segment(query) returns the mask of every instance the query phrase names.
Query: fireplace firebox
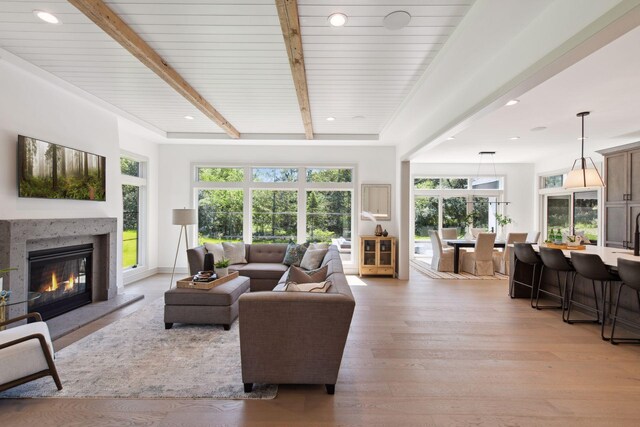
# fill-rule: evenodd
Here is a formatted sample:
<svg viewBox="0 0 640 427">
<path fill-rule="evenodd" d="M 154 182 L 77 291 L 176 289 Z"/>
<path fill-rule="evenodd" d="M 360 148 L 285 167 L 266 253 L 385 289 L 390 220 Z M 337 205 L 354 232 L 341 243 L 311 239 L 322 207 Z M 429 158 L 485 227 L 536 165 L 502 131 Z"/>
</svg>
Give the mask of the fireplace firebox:
<svg viewBox="0 0 640 427">
<path fill-rule="evenodd" d="M 28 258 L 29 264 L 29 292 L 37 292 L 42 295 L 29 303 L 29 311 L 38 311 L 45 320 L 62 314 L 92 302 L 92 264 L 93 244 L 66 247 L 29 252 Z"/>
</svg>

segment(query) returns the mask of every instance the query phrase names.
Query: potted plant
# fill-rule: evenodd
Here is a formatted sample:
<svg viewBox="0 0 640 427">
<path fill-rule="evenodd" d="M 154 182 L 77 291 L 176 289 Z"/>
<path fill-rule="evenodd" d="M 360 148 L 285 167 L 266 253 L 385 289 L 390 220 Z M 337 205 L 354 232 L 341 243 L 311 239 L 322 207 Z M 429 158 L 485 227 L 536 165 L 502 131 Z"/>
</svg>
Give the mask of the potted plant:
<svg viewBox="0 0 640 427">
<path fill-rule="evenodd" d="M 226 258 L 222 258 L 222 259 L 216 262 L 215 261 L 214 268 L 215 272 L 218 277 L 219 278 L 223 277 L 227 275 L 228 275 L 228 270 L 229 262 L 230 260 Z"/>
<path fill-rule="evenodd" d="M 9 267 L 11 268 L 0 269 L 0 291 L 2 291 L 4 289 L 3 284 L 3 275 L 11 271 L 13 271 L 17 270 L 17 268 L 13 268 Z M 6 296 L 8 299 L 8 294 Z"/>
<path fill-rule="evenodd" d="M 504 234 L 505 232 L 505 228 L 508 224 L 512 223 L 512 219 L 508 216 L 497 213 L 496 212 L 495 217 L 497 223 L 501 228 L 501 233 Z"/>
</svg>

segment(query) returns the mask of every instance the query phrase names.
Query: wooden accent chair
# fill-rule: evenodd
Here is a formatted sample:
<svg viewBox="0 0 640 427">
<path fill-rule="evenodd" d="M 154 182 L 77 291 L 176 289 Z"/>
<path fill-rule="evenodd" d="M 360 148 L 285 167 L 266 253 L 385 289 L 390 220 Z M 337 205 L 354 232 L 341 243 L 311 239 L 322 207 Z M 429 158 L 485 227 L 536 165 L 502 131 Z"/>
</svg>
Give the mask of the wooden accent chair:
<svg viewBox="0 0 640 427">
<path fill-rule="evenodd" d="M 62 390 L 62 386 L 53 359 L 54 350 L 47 325 L 42 319 L 39 313 L 34 312 L 0 323 L 0 327 L 29 318 L 35 318 L 35 322 L 0 331 L 0 392 L 45 376 L 51 375 L 58 389 Z"/>
</svg>

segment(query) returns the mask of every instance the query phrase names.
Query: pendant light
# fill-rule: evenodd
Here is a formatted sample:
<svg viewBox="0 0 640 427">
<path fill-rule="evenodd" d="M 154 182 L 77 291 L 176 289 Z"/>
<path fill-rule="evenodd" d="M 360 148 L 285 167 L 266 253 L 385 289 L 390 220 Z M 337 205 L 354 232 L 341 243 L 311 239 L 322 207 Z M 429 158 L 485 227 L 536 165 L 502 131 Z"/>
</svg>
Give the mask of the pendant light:
<svg viewBox="0 0 640 427">
<path fill-rule="evenodd" d="M 582 129 L 581 146 L 582 144 L 581 158 L 575 160 L 571 170 L 567 176 L 564 187 L 568 189 L 573 188 L 600 187 L 604 187 L 605 184 L 594 163 L 590 157 L 586 158 L 584 156 L 584 143 L 585 139 L 584 130 L 584 118 L 591 113 L 589 112 L 579 112 L 576 117 L 581 117 Z"/>
</svg>

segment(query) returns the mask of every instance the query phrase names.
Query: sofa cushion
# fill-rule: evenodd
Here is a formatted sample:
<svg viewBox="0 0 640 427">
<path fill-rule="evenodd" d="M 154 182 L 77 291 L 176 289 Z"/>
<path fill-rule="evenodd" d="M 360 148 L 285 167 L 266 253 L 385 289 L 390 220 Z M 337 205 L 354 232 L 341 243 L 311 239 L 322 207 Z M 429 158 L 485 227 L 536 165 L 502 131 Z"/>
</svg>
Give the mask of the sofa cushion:
<svg viewBox="0 0 640 427">
<path fill-rule="evenodd" d="M 209 290 L 205 290 L 182 288 L 175 288 L 165 292 L 165 304 L 170 305 L 218 306 L 228 306 L 233 304 L 238 298 L 242 294 L 249 291 L 250 279 L 241 276 L 237 278 Z"/>
<path fill-rule="evenodd" d="M 230 260 L 230 264 L 246 264 L 247 262 L 245 251 L 246 251 L 244 242 L 233 242 L 235 243 L 227 242 L 223 242 L 224 257 Z"/>
<path fill-rule="evenodd" d="M 212 243 L 206 242 L 205 245 L 207 252 L 212 253 L 214 257 L 214 262 L 218 262 L 219 261 L 225 257 L 224 252 L 223 244 L 221 243 Z"/>
<path fill-rule="evenodd" d="M 306 270 L 313 270 L 319 268 L 325 256 L 329 249 L 309 249 L 305 252 L 300 265 L 300 267 Z"/>
<path fill-rule="evenodd" d="M 280 244 L 252 244 L 249 252 L 248 261 L 251 263 L 278 263 L 282 264 L 283 262 L 288 245 L 285 243 Z"/>
<path fill-rule="evenodd" d="M 277 281 L 283 274 L 287 270 L 286 266 L 280 263 L 249 263 L 247 264 L 240 264 L 232 265 L 228 268 L 232 271 L 238 271 L 241 276 L 245 276 L 254 279 L 274 279 Z"/>
<path fill-rule="evenodd" d="M 289 243 L 284 257 L 283 264 L 290 266 L 299 266 L 308 247 L 308 244 L 303 244 Z"/>
</svg>

